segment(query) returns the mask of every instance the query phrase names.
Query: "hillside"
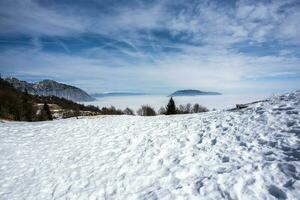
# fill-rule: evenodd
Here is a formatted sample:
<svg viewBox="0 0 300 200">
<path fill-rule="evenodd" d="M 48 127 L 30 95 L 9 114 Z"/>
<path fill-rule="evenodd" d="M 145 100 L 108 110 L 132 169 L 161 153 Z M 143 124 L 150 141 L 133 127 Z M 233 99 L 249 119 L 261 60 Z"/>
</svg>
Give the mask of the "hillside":
<svg viewBox="0 0 300 200">
<path fill-rule="evenodd" d="M 29 123 L 11 122 L 0 123 L 0 167 L 1 173 L 0 186 L 0 199 L 7 199 L 240 199 L 285 199 L 294 200 L 299 199 L 300 193 L 300 146 L 299 142 L 300 126 L 300 91 L 274 97 L 266 102 L 257 103 L 239 111 L 219 111 L 202 114 L 148 117 L 126 116 L 108 116 L 86 117 L 79 119 L 69 119 L 47 122 Z"/>
<path fill-rule="evenodd" d="M 66 99 L 54 96 L 42 96 L 32 95 L 25 92 L 22 92 L 16 89 L 8 82 L 0 78 L 0 118 L 5 119 L 21 121 L 40 121 L 38 112 L 40 112 L 44 103 L 49 104 L 50 108 L 54 108 L 50 111 L 57 117 L 69 117 L 79 115 L 96 114 L 100 112 L 98 108 L 94 106 L 87 106 L 80 104 L 74 102 Z"/>
<path fill-rule="evenodd" d="M 208 92 L 197 90 L 179 90 L 175 92 L 170 95 L 171 96 L 191 96 L 206 95 L 221 95 L 221 93 L 215 92 Z"/>
<path fill-rule="evenodd" d="M 86 93 L 86 92 L 79 88 L 72 86 L 56 82 L 57 81 L 49 80 L 44 80 L 34 83 L 29 83 L 25 81 L 22 81 L 12 77 L 4 79 L 12 84 L 16 89 L 22 92 L 23 92 L 27 90 L 29 94 L 43 96 L 55 96 L 63 98 L 74 101 L 91 101 L 95 99 Z"/>
</svg>

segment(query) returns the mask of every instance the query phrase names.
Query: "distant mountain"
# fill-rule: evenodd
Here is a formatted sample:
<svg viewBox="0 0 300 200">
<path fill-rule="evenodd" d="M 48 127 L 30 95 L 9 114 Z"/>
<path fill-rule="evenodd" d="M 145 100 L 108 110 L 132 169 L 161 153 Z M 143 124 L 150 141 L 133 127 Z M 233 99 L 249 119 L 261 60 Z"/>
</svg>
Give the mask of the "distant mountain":
<svg viewBox="0 0 300 200">
<path fill-rule="evenodd" d="M 18 90 L 24 92 L 25 92 L 26 89 L 28 93 L 33 95 L 46 96 L 55 96 L 63 98 L 74 101 L 91 101 L 95 99 L 86 93 L 86 92 L 79 88 L 72 86 L 56 82 L 57 81 L 49 80 L 43 80 L 39 82 L 33 83 L 29 83 L 25 81 L 22 81 L 12 77 L 4 79 L 7 81 L 11 84 Z"/>
<path fill-rule="evenodd" d="M 221 95 L 221 93 L 215 92 L 208 92 L 197 90 L 179 90 L 175 92 L 170 95 L 171 96 L 191 96 L 206 95 Z"/>
<path fill-rule="evenodd" d="M 98 98 L 103 97 L 119 96 L 132 96 L 147 95 L 144 93 L 138 93 L 122 92 L 113 92 L 109 93 L 100 93 L 92 94 L 91 96 Z"/>
</svg>

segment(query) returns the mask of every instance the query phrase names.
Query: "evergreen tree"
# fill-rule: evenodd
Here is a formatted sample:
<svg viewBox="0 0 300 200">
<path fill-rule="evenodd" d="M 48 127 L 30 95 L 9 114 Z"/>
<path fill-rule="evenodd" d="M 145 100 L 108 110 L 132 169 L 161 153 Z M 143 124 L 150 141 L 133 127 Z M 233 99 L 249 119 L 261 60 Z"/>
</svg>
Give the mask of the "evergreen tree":
<svg viewBox="0 0 300 200">
<path fill-rule="evenodd" d="M 31 100 L 28 95 L 27 90 L 26 90 L 24 95 L 22 96 L 21 105 L 21 119 L 19 120 L 29 121 L 33 121 L 34 115 L 35 115 L 32 101 Z"/>
<path fill-rule="evenodd" d="M 172 97 L 171 97 L 168 104 L 166 108 L 166 115 L 169 115 L 176 114 L 176 108 L 175 103 Z"/>
<path fill-rule="evenodd" d="M 45 101 L 43 108 L 43 109 L 45 112 L 48 120 L 53 120 L 49 107 L 47 103 Z"/>
</svg>

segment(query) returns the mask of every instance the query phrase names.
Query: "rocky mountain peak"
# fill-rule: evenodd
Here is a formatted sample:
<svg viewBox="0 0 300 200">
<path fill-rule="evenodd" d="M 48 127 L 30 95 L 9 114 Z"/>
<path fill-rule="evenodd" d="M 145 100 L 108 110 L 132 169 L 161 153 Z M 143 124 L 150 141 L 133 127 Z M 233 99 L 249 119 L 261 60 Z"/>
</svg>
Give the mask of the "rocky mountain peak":
<svg viewBox="0 0 300 200">
<path fill-rule="evenodd" d="M 79 88 L 69 85 L 61 83 L 59 83 L 53 80 L 47 79 L 34 83 L 29 83 L 25 81 L 22 81 L 18 79 L 13 77 L 9 77 L 9 78 L 4 79 L 9 82 L 18 90 L 23 92 L 26 90 L 31 94 L 35 95 L 46 96 L 55 96 L 64 98 L 69 100 L 76 101 L 91 101 L 95 99 L 86 93 L 86 92 Z"/>
</svg>

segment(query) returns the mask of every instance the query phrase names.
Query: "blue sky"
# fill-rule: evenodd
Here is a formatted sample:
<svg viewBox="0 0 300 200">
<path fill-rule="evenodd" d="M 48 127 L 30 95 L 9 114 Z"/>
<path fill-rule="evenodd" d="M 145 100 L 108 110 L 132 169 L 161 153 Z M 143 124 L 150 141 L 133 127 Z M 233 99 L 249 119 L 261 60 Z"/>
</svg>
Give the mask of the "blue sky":
<svg viewBox="0 0 300 200">
<path fill-rule="evenodd" d="M 168 93 L 178 89 L 197 89 L 217 91 L 227 93 L 264 92 L 275 92 L 300 89 L 300 0 L 270 0 L 258 1 L 242 0 L 238 1 L 230 0 L 211 1 L 179 0 L 139 1 L 125 0 L 0 0 L 0 71 L 3 76 L 14 76 L 27 81 L 36 81 L 47 78 L 74 85 L 82 88 L 90 93 L 122 91 L 133 92 Z"/>
</svg>

